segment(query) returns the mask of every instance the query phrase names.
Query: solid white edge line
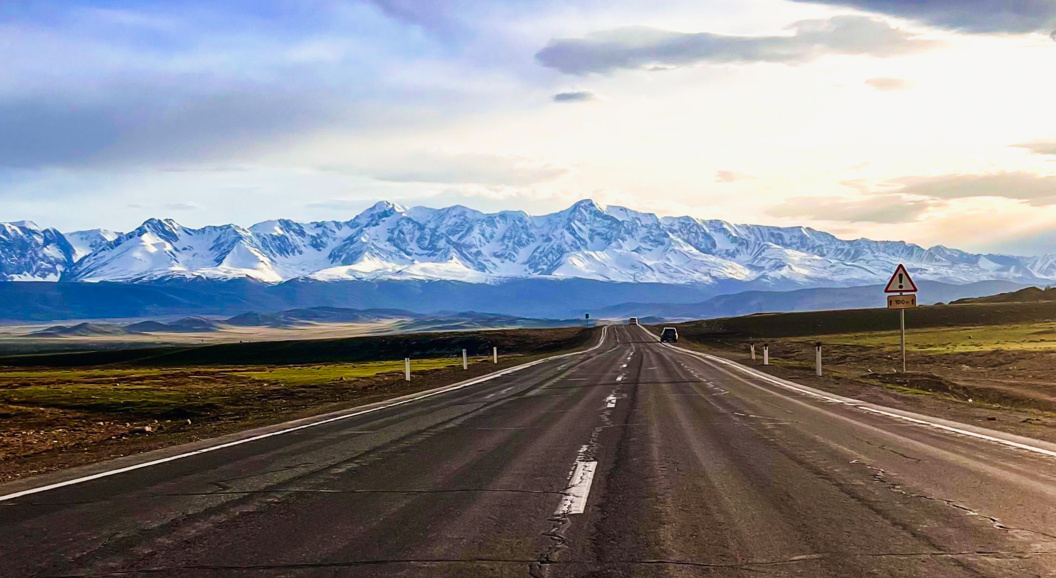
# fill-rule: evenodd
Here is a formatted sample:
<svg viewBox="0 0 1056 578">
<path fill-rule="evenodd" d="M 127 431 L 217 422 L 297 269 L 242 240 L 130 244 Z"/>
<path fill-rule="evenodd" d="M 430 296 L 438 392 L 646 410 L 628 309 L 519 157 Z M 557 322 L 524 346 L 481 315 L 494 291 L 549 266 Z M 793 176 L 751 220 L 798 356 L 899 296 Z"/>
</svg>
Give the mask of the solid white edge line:
<svg viewBox="0 0 1056 578">
<path fill-rule="evenodd" d="M 835 397 L 807 389 L 802 386 L 798 386 L 785 380 L 781 380 L 726 359 L 668 344 L 671 349 L 703 359 L 723 364 L 783 388 L 831 402 L 849 406 L 868 412 L 931 427 L 996 443 L 1056 458 L 1056 451 L 1046 449 L 1018 442 L 967 430 L 897 413 L 889 408 L 875 404 L 858 403 L 848 398 Z M 652 337 L 658 340 L 650 331 L 644 330 Z"/>
<path fill-rule="evenodd" d="M 331 423 L 403 405 L 445 393 L 455 391 L 513 373 L 546 362 L 566 357 L 585 354 L 600 348 L 605 342 L 608 326 L 603 326 L 599 342 L 590 348 L 582 351 L 557 355 L 541 359 L 486 375 L 476 379 L 434 390 L 412 398 L 356 412 L 341 415 L 311 423 L 280 430 L 159 459 L 39 487 L 0 496 L 0 502 L 57 489 L 166 463 L 297 431 Z"/>
</svg>

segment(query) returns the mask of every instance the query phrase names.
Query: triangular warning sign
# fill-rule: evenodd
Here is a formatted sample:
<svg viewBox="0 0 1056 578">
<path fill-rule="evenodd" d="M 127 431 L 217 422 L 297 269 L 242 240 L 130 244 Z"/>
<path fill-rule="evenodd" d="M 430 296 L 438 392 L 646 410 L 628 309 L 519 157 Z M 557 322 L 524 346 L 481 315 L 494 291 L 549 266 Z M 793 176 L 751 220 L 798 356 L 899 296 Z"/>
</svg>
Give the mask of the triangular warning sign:
<svg viewBox="0 0 1056 578">
<path fill-rule="evenodd" d="M 884 290 L 885 293 L 914 293 L 918 291 L 917 287 L 909 275 L 904 265 L 899 264 Z"/>
</svg>

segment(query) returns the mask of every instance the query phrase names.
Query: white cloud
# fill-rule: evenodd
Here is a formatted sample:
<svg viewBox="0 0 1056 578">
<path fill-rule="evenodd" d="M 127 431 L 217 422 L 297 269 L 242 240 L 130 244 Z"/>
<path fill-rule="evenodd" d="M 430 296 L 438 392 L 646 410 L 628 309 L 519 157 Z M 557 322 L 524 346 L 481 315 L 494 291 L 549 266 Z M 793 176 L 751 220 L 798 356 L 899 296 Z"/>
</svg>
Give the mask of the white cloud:
<svg viewBox="0 0 1056 578">
<path fill-rule="evenodd" d="M 1056 205 L 1056 176 L 1046 176 L 1023 172 L 1003 172 L 990 174 L 957 174 L 922 177 L 906 177 L 893 181 L 902 186 L 901 193 L 940 199 L 957 199 L 981 197 L 998 197 L 1018 201 L 1024 201 L 1035 206 Z"/>
<path fill-rule="evenodd" d="M 716 170 L 715 182 L 720 183 L 732 183 L 747 180 L 753 180 L 757 178 L 753 175 L 729 170 Z"/>
<path fill-rule="evenodd" d="M 869 78 L 865 82 L 868 86 L 881 91 L 896 91 L 910 89 L 914 84 L 906 79 L 886 77 Z"/>
<path fill-rule="evenodd" d="M 932 200 L 898 194 L 880 194 L 860 197 L 796 197 L 788 199 L 768 212 L 774 216 L 802 218 L 819 221 L 865 222 L 895 224 L 919 220 L 934 203 Z"/>
</svg>

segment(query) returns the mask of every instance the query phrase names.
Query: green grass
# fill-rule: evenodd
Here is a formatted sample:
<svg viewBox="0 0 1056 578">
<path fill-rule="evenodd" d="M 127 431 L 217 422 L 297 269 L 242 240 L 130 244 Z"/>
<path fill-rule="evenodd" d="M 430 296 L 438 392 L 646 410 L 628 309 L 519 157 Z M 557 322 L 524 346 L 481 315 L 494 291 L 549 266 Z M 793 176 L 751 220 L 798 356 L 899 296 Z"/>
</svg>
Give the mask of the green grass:
<svg viewBox="0 0 1056 578">
<path fill-rule="evenodd" d="M 805 312 L 761 314 L 690 322 L 677 324 L 680 336 L 701 342 L 718 339 L 753 340 L 874 332 L 880 333 L 897 332 L 899 325 L 899 317 L 896 312 L 883 309 L 858 309 Z M 1018 303 L 974 304 L 920 307 L 906 312 L 907 330 L 954 328 L 1007 327 L 1056 323 L 1056 302 L 1037 303 Z"/>
<path fill-rule="evenodd" d="M 899 393 L 911 395 L 928 396 L 936 397 L 935 393 L 920 389 L 909 387 L 896 385 L 884 384 L 882 388 Z"/>
<path fill-rule="evenodd" d="M 240 374 L 257 380 L 276 381 L 293 386 L 300 385 L 310 385 L 326 383 L 342 378 L 355 378 L 368 377 L 382 373 L 404 370 L 404 361 L 383 361 L 352 364 L 342 364 L 300 367 L 284 367 L 266 371 L 258 371 L 240 372 Z M 412 372 L 461 366 L 461 358 L 440 358 L 434 359 L 412 360 L 411 365 Z M 470 363 L 482 362 L 485 358 L 469 358 Z"/>
<path fill-rule="evenodd" d="M 60 370 L 0 372 L 0 405 L 87 411 L 125 419 L 187 417 L 204 414 L 222 407 L 230 408 L 241 400 L 286 396 L 285 389 L 323 385 L 345 379 L 368 378 L 385 372 L 403 372 L 403 360 L 337 364 L 328 364 L 269 368 L 257 366 L 202 369 L 198 368 L 135 370 Z M 461 358 L 444 357 L 412 360 L 412 373 L 438 369 L 461 367 Z M 471 363 L 491 362 L 488 357 L 469 358 Z"/>
<path fill-rule="evenodd" d="M 952 353 L 986 351 L 998 349 L 1013 350 L 1043 350 L 1056 348 L 1056 323 L 1044 323 L 917 329 L 907 326 L 907 350 L 927 353 Z M 792 341 L 820 341 L 827 344 L 875 347 L 890 350 L 897 350 L 899 346 L 899 331 L 876 331 L 870 332 L 813 336 L 809 339 L 796 339 Z"/>
<path fill-rule="evenodd" d="M 100 379 L 157 375 L 165 373 L 170 370 L 160 369 L 110 369 L 78 370 L 56 369 L 54 370 L 22 371 L 0 371 L 0 379 L 5 380 L 28 379 L 32 380 L 39 379 Z"/>
</svg>

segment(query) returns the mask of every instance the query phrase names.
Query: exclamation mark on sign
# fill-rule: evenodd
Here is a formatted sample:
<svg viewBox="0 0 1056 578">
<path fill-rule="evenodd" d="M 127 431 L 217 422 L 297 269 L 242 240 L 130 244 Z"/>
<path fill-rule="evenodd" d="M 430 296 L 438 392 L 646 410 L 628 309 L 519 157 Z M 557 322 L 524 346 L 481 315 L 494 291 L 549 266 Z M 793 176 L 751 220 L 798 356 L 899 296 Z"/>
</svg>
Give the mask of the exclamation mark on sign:
<svg viewBox="0 0 1056 578">
<path fill-rule="evenodd" d="M 899 289 L 902 289 L 903 287 L 903 274 L 901 273 L 900 272 L 898 276 L 899 278 Z"/>
</svg>

